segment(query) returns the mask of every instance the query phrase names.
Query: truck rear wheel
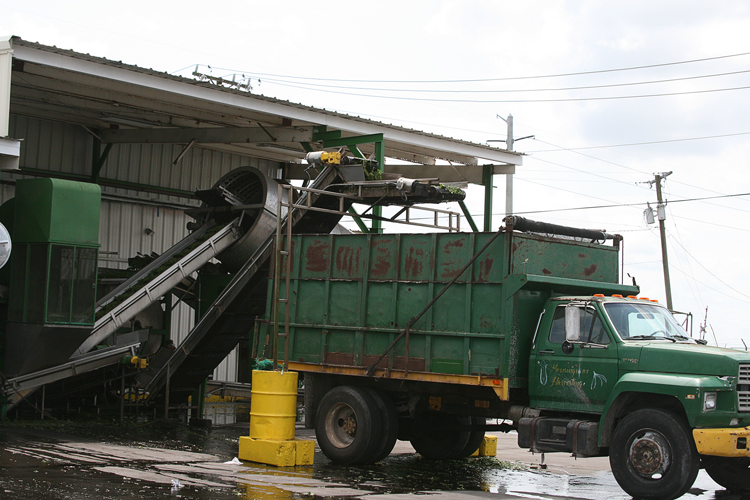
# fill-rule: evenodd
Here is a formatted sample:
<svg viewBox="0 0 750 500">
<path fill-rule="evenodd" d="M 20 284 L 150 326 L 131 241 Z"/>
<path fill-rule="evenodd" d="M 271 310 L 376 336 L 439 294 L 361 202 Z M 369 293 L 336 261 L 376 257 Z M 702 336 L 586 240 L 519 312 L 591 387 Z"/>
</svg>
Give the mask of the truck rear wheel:
<svg viewBox="0 0 750 500">
<path fill-rule="evenodd" d="M 740 457 L 703 457 L 706 471 L 711 478 L 717 483 L 728 490 L 736 492 L 750 492 L 750 458 Z"/>
<path fill-rule="evenodd" d="M 339 386 L 330 390 L 321 400 L 316 414 L 315 429 L 317 441 L 322 452 L 334 462 L 344 464 L 354 464 L 371 462 L 380 448 L 382 437 L 381 415 L 369 389 L 346 386 Z"/>
<path fill-rule="evenodd" d="M 381 461 L 389 455 L 393 449 L 395 445 L 399 431 L 399 422 L 397 410 L 393 402 L 388 395 L 374 389 L 369 389 L 370 394 L 379 412 L 379 416 L 381 423 L 381 438 L 378 440 L 379 444 L 372 458 L 366 461 L 366 463 Z"/>
<path fill-rule="evenodd" d="M 484 428 L 480 430 L 474 430 L 470 431 L 469 439 L 466 446 L 457 454 L 455 458 L 466 458 L 472 455 L 476 451 L 478 450 L 484 438 L 485 434 Z M 472 426 L 484 426 L 487 420 L 483 417 L 471 417 L 471 422 Z"/>
<path fill-rule="evenodd" d="M 624 417 L 615 428 L 610 449 L 610 463 L 613 474 L 619 485 L 629 494 L 637 498 L 671 500 L 684 494 L 693 484 L 697 475 L 700 460 L 686 423 L 674 413 L 668 411 L 652 409 L 642 409 L 634 412 Z"/>
<path fill-rule="evenodd" d="M 413 422 L 413 434 L 410 440 L 411 444 L 420 455 L 429 460 L 441 460 L 458 458 L 465 449 L 471 436 L 469 431 L 460 429 L 461 427 L 469 424 L 469 417 L 461 417 L 454 415 L 431 413 L 425 415 Z"/>
</svg>

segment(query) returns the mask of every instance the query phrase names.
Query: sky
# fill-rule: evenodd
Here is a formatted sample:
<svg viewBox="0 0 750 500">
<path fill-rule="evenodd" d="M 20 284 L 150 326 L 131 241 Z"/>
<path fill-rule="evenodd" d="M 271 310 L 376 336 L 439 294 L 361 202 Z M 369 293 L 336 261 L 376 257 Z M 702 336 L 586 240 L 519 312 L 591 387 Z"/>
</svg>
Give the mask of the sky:
<svg viewBox="0 0 750 500">
<path fill-rule="evenodd" d="M 194 70 L 215 76 L 235 75 L 251 86 L 250 92 L 479 143 L 506 139 L 505 116 L 514 115 L 514 137 L 535 136 L 515 142 L 515 150 L 527 153 L 514 178 L 513 213 L 562 225 L 600 229 L 624 235 L 624 280 L 636 279 L 642 295 L 666 303 L 658 224 L 647 224 L 644 215 L 647 205 L 656 206 L 655 174 L 671 172 L 663 182 L 666 236 L 674 310 L 693 313 L 693 337 L 703 336 L 700 327 L 706 317 L 705 338 L 712 344 L 744 349 L 743 341 L 750 345 L 750 328 L 744 315 L 750 307 L 750 270 L 745 253 L 750 244 L 750 57 L 750 3 L 741 0 L 579 1 L 426 0 L 365 2 L 345 1 L 250 1 L 210 3 L 190 1 L 112 2 L 31 0 L 23 3 L 0 0 L 0 35 L 16 35 L 24 39 L 188 77 Z M 498 227 L 505 212 L 505 177 L 495 176 L 493 227 Z M 470 186 L 467 201 L 472 214 L 481 215 L 483 188 Z"/>
</svg>

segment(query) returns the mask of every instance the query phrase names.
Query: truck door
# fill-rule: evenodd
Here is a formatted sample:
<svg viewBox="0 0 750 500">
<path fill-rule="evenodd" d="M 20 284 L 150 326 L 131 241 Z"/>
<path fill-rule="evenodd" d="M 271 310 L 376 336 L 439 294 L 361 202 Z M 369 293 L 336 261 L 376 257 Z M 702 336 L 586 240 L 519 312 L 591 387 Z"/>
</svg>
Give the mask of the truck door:
<svg viewBox="0 0 750 500">
<path fill-rule="evenodd" d="M 580 303 L 580 342 L 565 343 L 565 304 L 556 307 L 551 319 L 541 322 L 534 346 L 531 353 L 529 387 L 532 407 L 595 413 L 601 413 L 608 396 L 618 377 L 617 344 L 613 341 L 605 323 L 601 319 L 593 303 Z"/>
</svg>

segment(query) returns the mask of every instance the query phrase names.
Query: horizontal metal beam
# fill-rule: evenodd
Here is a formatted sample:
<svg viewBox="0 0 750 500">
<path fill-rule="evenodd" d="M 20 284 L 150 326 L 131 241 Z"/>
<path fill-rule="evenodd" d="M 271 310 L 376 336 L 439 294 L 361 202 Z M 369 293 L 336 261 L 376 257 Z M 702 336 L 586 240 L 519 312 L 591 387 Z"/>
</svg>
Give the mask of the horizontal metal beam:
<svg viewBox="0 0 750 500">
<path fill-rule="evenodd" d="M 312 128 L 272 127 L 263 128 L 259 127 L 238 128 L 234 127 L 223 127 L 219 128 L 167 128 L 145 129 L 113 129 L 103 130 L 100 135 L 103 143 L 186 143 L 193 140 L 200 144 L 264 143 L 288 143 L 309 142 L 312 138 Z"/>
<path fill-rule="evenodd" d="M 483 166 L 457 165 L 430 165 L 408 164 L 392 164 L 386 163 L 384 173 L 399 174 L 404 177 L 415 179 L 437 178 L 442 182 L 466 182 L 476 184 L 482 184 Z M 287 163 L 285 167 L 285 177 L 290 180 L 315 178 L 317 171 L 313 169 L 304 172 L 310 165 L 304 164 Z M 494 174 L 511 174 L 515 172 L 515 165 L 493 165 Z"/>
</svg>

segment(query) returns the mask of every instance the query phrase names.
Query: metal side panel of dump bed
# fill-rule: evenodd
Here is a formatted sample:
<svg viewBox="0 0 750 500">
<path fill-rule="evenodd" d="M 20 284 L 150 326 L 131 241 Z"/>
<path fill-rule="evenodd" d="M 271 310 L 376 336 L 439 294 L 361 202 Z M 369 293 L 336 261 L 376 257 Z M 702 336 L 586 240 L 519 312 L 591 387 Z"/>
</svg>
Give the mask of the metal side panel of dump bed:
<svg viewBox="0 0 750 500">
<path fill-rule="evenodd" d="M 367 368 L 377 361 L 414 317 L 446 286 L 495 233 L 424 234 L 301 235 L 292 237 L 292 255 L 289 359 L 294 369 L 320 371 L 320 367 L 352 367 Z M 507 379 L 511 388 L 526 385 L 528 347 L 544 302 L 555 292 L 569 293 L 569 285 L 577 283 L 578 289 L 601 285 L 605 289 L 618 278 L 618 251 L 616 247 L 567 241 L 526 234 L 505 232 L 498 237 L 411 328 L 408 340 L 403 337 L 377 366 L 389 373 L 401 371 Z M 272 358 L 272 325 L 264 324 L 259 342 L 262 354 Z M 271 318 L 270 294 L 267 318 Z M 279 358 L 283 358 L 283 346 L 281 342 Z"/>
</svg>

